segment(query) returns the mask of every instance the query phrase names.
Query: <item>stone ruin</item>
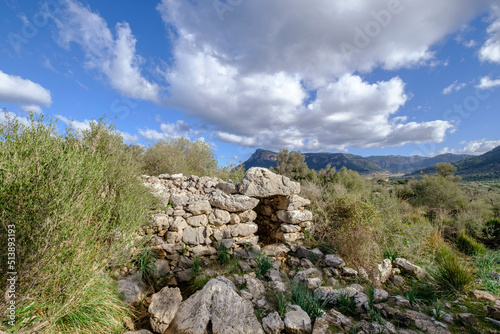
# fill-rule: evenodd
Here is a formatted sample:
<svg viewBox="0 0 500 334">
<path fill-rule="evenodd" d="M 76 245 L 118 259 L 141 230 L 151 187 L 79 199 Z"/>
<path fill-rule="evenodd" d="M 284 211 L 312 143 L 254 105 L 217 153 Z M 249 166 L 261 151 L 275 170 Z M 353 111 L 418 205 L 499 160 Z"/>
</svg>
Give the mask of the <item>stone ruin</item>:
<svg viewBox="0 0 500 334">
<path fill-rule="evenodd" d="M 304 208 L 311 202 L 299 196 L 300 184 L 264 168 L 253 167 L 248 170 L 242 181 L 238 183 L 221 181 L 217 178 L 163 174 L 157 177 L 143 176 L 144 182 L 163 203 L 165 210 L 156 212 L 153 216 L 152 223 L 141 231 L 141 235 L 152 235 L 151 243 L 169 260 L 176 260 L 180 254 L 188 257 L 199 256 L 215 258 L 219 245 L 223 245 L 231 251 L 253 248 L 260 248 L 259 244 L 267 245 L 276 243 L 297 244 L 304 238 L 304 233 L 312 228 L 312 213 Z"/>
</svg>

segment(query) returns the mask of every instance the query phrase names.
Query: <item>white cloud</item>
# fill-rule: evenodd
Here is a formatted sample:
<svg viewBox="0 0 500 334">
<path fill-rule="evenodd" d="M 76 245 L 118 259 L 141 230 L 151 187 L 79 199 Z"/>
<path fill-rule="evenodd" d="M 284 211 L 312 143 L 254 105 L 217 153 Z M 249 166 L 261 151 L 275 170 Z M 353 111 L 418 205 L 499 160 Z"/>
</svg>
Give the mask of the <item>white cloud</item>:
<svg viewBox="0 0 500 334">
<path fill-rule="evenodd" d="M 52 102 L 50 91 L 41 86 L 41 85 L 30 80 L 21 78 L 20 76 L 10 75 L 0 71 L 0 101 L 7 103 L 10 103 L 18 105 L 25 111 L 32 111 L 36 113 L 41 113 L 41 106 L 49 106 Z"/>
<path fill-rule="evenodd" d="M 409 98 L 403 81 L 397 77 L 382 82 L 368 82 L 361 78 L 363 74 L 379 67 L 389 70 L 419 66 L 446 66 L 449 60 L 436 58 L 433 46 L 490 7 L 492 0 L 394 1 L 377 0 L 339 1 L 319 0 L 312 2 L 293 0 L 224 2 L 229 10 L 215 9 L 212 1 L 197 1 L 163 0 L 158 7 L 172 40 L 174 63 L 165 75 L 170 95 L 165 104 L 186 111 L 187 116 L 200 119 L 214 131 L 217 139 L 250 147 L 260 146 L 277 149 L 285 147 L 306 150 L 346 150 L 349 146 L 366 147 L 380 147 L 427 141 L 441 142 L 453 127 L 449 122 L 438 120 L 422 122 L 409 122 L 403 113 L 405 103 Z M 466 85 L 457 83 L 450 89 L 458 91 Z"/>
<path fill-rule="evenodd" d="M 446 153 L 461 154 L 480 155 L 485 153 L 499 146 L 500 146 L 500 140 L 492 140 L 482 139 L 480 140 L 476 140 L 468 142 L 460 142 L 461 145 L 465 145 L 459 149 L 450 149 L 446 147 L 432 155 L 437 155 Z"/>
<path fill-rule="evenodd" d="M 500 79 L 498 79 L 492 80 L 489 76 L 485 76 L 480 79 L 480 83 L 474 87 L 484 90 L 493 88 L 497 86 L 500 86 Z"/>
<path fill-rule="evenodd" d="M 180 137 L 191 138 L 195 136 L 199 136 L 199 132 L 194 130 L 191 125 L 182 120 L 179 120 L 175 123 L 165 123 L 161 121 L 159 117 L 157 117 L 157 121 L 161 122 L 160 128 L 161 132 L 156 130 L 147 128 L 145 129 L 139 129 L 139 134 L 143 137 L 148 140 L 156 141 L 163 140 L 168 140 Z"/>
<path fill-rule="evenodd" d="M 492 0 L 393 1 L 377 0 L 341 1 L 319 0 L 312 2 L 297 0 L 283 0 L 269 1 L 263 0 L 243 1 L 231 11 L 225 12 L 221 21 L 212 1 L 199 1 L 163 0 L 158 8 L 169 28 L 174 27 L 181 39 L 190 39 L 200 51 L 209 49 L 215 51 L 219 60 L 231 65 L 237 65 L 242 73 L 254 72 L 299 74 L 308 84 L 315 88 L 343 75 L 357 71 L 368 72 L 379 66 L 391 70 L 428 64 L 434 57 L 432 46 L 482 12 L 487 9 Z"/>
<path fill-rule="evenodd" d="M 494 5 L 492 11 L 492 16 L 494 21 L 490 25 L 487 29 L 489 36 L 485 43 L 482 47 L 479 52 L 479 57 L 481 61 L 485 61 L 497 63 L 500 63 L 500 6 Z"/>
<path fill-rule="evenodd" d="M 476 46 L 477 44 L 478 43 L 474 40 L 469 40 L 471 41 L 467 41 L 463 42 L 463 45 L 468 48 L 472 48 Z"/>
<path fill-rule="evenodd" d="M 456 92 L 464 88 L 467 84 L 465 83 L 458 83 L 458 80 L 455 81 L 455 82 L 443 89 L 442 94 L 447 95 L 453 92 Z"/>
<path fill-rule="evenodd" d="M 115 39 L 106 22 L 103 18 L 78 2 L 71 0 L 65 0 L 65 5 L 61 14 L 54 18 L 59 31 L 59 43 L 64 47 L 69 48 L 71 42 L 79 44 L 85 53 L 87 68 L 98 69 L 108 78 L 110 85 L 120 93 L 133 98 L 138 98 L 155 102 L 159 102 L 159 96 L 161 88 L 158 84 L 149 81 L 141 75 L 140 64 L 144 61 L 135 51 L 136 40 L 132 33 L 128 23 L 118 23 L 115 28 L 117 37 Z"/>
</svg>

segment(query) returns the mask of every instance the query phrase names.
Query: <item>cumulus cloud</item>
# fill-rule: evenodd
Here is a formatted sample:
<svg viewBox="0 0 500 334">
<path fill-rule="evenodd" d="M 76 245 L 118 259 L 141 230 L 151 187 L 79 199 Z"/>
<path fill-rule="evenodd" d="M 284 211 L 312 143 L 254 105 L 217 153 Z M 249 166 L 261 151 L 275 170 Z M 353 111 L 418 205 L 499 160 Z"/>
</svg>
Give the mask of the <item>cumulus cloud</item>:
<svg viewBox="0 0 500 334">
<path fill-rule="evenodd" d="M 445 153 L 462 154 L 481 155 L 499 146 L 500 146 L 500 140 L 492 140 L 482 139 L 480 140 L 476 140 L 468 142 L 464 141 L 459 143 L 464 146 L 459 149 L 450 149 L 447 147 L 435 153 L 434 155 L 443 154 Z"/>
<path fill-rule="evenodd" d="M 149 81 L 142 76 L 139 65 L 144 61 L 135 51 L 136 40 L 132 33 L 128 23 L 116 23 L 116 39 L 113 35 L 104 19 L 80 3 L 72 0 L 65 0 L 62 13 L 54 18 L 59 32 L 58 42 L 64 47 L 69 48 L 72 42 L 77 43 L 85 53 L 87 68 L 97 69 L 107 77 L 110 85 L 120 93 L 133 98 L 138 98 L 159 103 L 161 87 L 157 84 Z"/>
<path fill-rule="evenodd" d="M 199 136 L 199 131 L 194 130 L 192 126 L 184 121 L 179 119 L 176 123 L 166 123 L 157 118 L 157 121 L 161 122 L 160 128 L 161 132 L 156 130 L 147 128 L 145 129 L 139 129 L 139 134 L 145 139 L 154 141 L 175 139 L 179 137 L 192 138 L 195 136 Z"/>
<path fill-rule="evenodd" d="M 19 105 L 24 111 L 32 111 L 36 113 L 41 113 L 41 106 L 49 106 L 52 102 L 50 91 L 46 89 L 39 84 L 27 79 L 24 79 L 19 76 L 11 75 L 0 71 L 0 101 Z"/>
<path fill-rule="evenodd" d="M 443 89 L 442 94 L 447 95 L 453 92 L 456 92 L 464 88 L 468 84 L 464 83 L 458 83 L 458 80 L 455 81 L 455 82 Z"/>
<path fill-rule="evenodd" d="M 378 66 L 391 70 L 425 64 L 434 58 L 433 45 L 487 8 L 491 0 L 471 1 L 467 0 L 419 1 L 396 1 L 374 0 L 346 1 L 317 0 L 311 3 L 299 0 L 256 1 L 241 1 L 232 9 L 224 12 L 222 21 L 213 1 L 197 1 L 163 0 L 158 7 L 168 27 L 175 29 L 180 38 L 189 38 L 202 50 L 208 48 L 217 52 L 217 57 L 228 64 L 237 65 L 241 72 L 298 73 L 307 83 L 315 88 L 328 82 L 333 78 L 357 71 L 367 72 Z"/>
<path fill-rule="evenodd" d="M 214 131 L 217 139 L 250 147 L 261 146 L 276 149 L 284 147 L 305 150 L 347 150 L 349 146 L 366 147 L 381 147 L 428 141 L 440 143 L 453 128 L 448 121 L 409 122 L 403 113 L 405 103 L 409 98 L 403 81 L 398 77 L 378 82 L 366 82 L 362 75 L 379 67 L 389 70 L 419 66 L 443 66 L 448 62 L 436 58 L 432 47 L 438 42 L 490 7 L 493 0 L 400 1 L 362 0 L 356 2 L 320 0 L 311 3 L 298 0 L 216 2 L 208 1 L 198 2 L 174 0 L 163 0 L 158 7 L 172 40 L 174 65 L 164 74 L 169 86 L 169 97 L 165 104 L 186 111 L 186 116 L 200 119 Z M 455 82 L 447 91 L 461 90 L 466 85 Z"/>
<path fill-rule="evenodd" d="M 487 33 L 490 35 L 482 47 L 479 52 L 479 57 L 481 61 L 485 61 L 497 63 L 500 63 L 500 6 L 494 5 L 492 11 L 493 21 L 487 29 Z"/>
<path fill-rule="evenodd" d="M 496 79 L 492 80 L 489 76 L 485 76 L 480 79 L 480 83 L 474 87 L 484 90 L 493 88 L 499 86 L 500 86 L 500 79 Z"/>
</svg>

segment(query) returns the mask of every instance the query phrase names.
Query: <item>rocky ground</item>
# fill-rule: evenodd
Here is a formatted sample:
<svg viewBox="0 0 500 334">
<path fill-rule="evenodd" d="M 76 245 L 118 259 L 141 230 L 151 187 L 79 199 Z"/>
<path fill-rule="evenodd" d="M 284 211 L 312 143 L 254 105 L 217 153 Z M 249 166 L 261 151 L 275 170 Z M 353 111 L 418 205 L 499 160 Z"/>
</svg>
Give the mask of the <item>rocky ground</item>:
<svg viewBox="0 0 500 334">
<path fill-rule="evenodd" d="M 414 282 L 431 279 L 424 269 L 401 258 L 384 260 L 374 268 L 351 268 L 336 254 L 326 254 L 319 249 L 305 247 L 301 241 L 312 223 L 311 213 L 304 208 L 309 202 L 297 195 L 301 187 L 296 183 L 261 168 L 253 170 L 239 185 L 208 178 L 185 177 L 177 175 L 146 179 L 152 189 L 162 197 L 167 208 L 162 212 L 155 212 L 152 224 L 139 234 L 141 238 L 149 236 L 151 249 L 158 253 L 152 275 L 147 281 L 134 266 L 114 267 L 118 287 L 126 302 L 136 310 L 137 319 L 124 319 L 130 333 L 167 333 L 191 334 L 213 333 L 293 333 L 496 333 L 500 333 L 500 298 L 485 291 L 473 290 L 470 294 L 434 302 L 419 299 L 413 289 Z"/>
</svg>

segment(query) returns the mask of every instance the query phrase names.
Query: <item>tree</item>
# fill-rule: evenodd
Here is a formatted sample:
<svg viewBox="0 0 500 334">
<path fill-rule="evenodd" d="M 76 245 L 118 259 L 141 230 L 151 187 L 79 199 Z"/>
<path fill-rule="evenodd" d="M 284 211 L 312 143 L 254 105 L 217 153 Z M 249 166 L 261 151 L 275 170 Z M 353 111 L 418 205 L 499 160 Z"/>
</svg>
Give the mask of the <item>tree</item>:
<svg viewBox="0 0 500 334">
<path fill-rule="evenodd" d="M 305 156 L 299 151 L 295 151 L 289 152 L 288 149 L 281 149 L 278 155 L 278 165 L 272 170 L 278 174 L 286 176 L 298 181 L 307 179 L 311 179 L 315 177 L 315 172 L 309 169 L 305 161 Z"/>
<path fill-rule="evenodd" d="M 437 164 L 436 165 L 436 169 L 437 175 L 446 178 L 451 181 L 456 182 L 460 181 L 461 177 L 460 176 L 456 176 L 454 175 L 457 170 L 457 168 L 450 163 L 439 163 Z"/>
</svg>

